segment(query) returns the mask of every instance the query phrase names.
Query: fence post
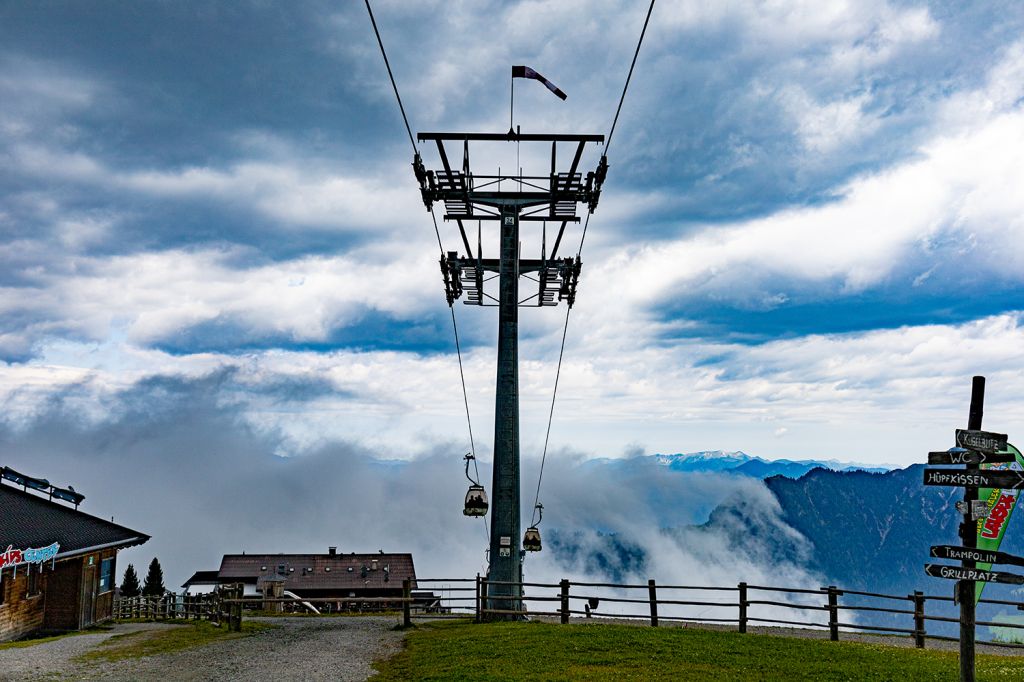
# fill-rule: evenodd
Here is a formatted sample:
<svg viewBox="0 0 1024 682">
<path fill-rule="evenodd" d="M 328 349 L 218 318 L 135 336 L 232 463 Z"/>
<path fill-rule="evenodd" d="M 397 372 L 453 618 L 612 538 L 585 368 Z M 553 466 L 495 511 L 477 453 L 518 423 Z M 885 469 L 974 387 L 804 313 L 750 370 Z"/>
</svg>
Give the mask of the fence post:
<svg viewBox="0 0 1024 682">
<path fill-rule="evenodd" d="M 411 617 L 411 579 L 405 578 L 402 585 L 403 599 L 403 627 L 409 628 L 412 624 Z"/>
<path fill-rule="evenodd" d="M 236 632 L 240 632 L 242 628 L 242 624 L 244 604 L 243 602 L 244 594 L 244 583 L 238 583 L 237 588 L 237 599 L 238 597 L 237 609 Z"/>
<path fill-rule="evenodd" d="M 237 583 L 237 597 L 238 601 L 236 605 L 237 610 L 235 631 L 240 632 L 242 628 L 242 621 L 244 604 L 243 604 L 242 600 L 244 596 L 244 585 L 241 583 Z"/>
<path fill-rule="evenodd" d="M 569 589 L 570 583 L 568 579 L 562 579 L 560 582 L 560 620 L 561 624 L 567 624 L 569 621 Z"/>
<path fill-rule="evenodd" d="M 738 632 L 744 635 L 747 631 L 747 610 L 748 606 L 747 599 L 747 582 L 740 582 L 738 585 L 739 598 L 738 599 L 739 615 L 738 620 Z"/>
<path fill-rule="evenodd" d="M 649 579 L 648 583 L 650 606 L 650 611 L 651 627 L 658 627 L 658 611 L 657 607 L 656 584 L 654 579 Z"/>
<path fill-rule="evenodd" d="M 838 596 L 841 592 L 834 586 L 827 587 L 828 597 L 829 621 L 830 641 L 839 641 L 838 608 Z"/>
<path fill-rule="evenodd" d="M 916 648 L 925 648 L 925 637 L 926 633 L 925 626 L 925 598 L 923 592 L 915 591 L 912 597 L 914 604 L 914 617 L 915 629 L 914 638 Z"/>
<path fill-rule="evenodd" d="M 487 615 L 488 605 L 487 597 L 488 593 L 488 574 L 481 577 L 480 588 L 480 613 L 482 622 L 489 620 Z"/>
<path fill-rule="evenodd" d="M 475 612 L 474 623 L 481 623 L 481 601 L 480 603 L 481 595 L 481 578 L 479 573 L 477 573 L 475 583 L 475 593 L 474 608 Z"/>
</svg>

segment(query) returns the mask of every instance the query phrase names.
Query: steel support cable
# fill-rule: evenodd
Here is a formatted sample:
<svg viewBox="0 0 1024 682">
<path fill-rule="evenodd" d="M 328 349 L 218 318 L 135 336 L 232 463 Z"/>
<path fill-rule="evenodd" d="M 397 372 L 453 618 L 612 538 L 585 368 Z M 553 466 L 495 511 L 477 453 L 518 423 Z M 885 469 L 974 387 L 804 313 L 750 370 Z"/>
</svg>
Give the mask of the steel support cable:
<svg viewBox="0 0 1024 682">
<path fill-rule="evenodd" d="M 450 307 L 457 353 L 459 364 L 460 376 L 464 398 L 465 409 L 467 420 L 467 424 L 474 464 L 477 483 L 480 479 L 475 457 L 475 446 L 470 416 L 470 412 L 468 402 L 468 396 L 464 374 L 461 352 L 460 343 L 454 311 L 454 307 Z"/>
<path fill-rule="evenodd" d="M 542 459 L 540 467 L 533 511 L 531 518 L 531 525 L 535 525 L 537 516 L 537 510 L 543 475 L 553 418 L 553 414 L 557 396 L 558 385 L 563 358 L 571 307 L 568 307 L 566 314 L 560 348 L 559 358 L 556 369 L 556 374 L 548 421 L 542 455 Z M 581 256 L 584 241 L 589 223 L 590 213 L 588 212 L 585 222 L 580 244 L 577 253 L 577 259 Z"/>
<path fill-rule="evenodd" d="M 371 22 L 393 89 L 414 154 L 418 155 L 418 151 L 397 86 L 370 4 L 369 0 L 364 0 Z M 455 339 L 469 435 L 476 479 L 480 479 L 475 453 L 475 444 L 473 434 L 466 386 L 456 319 L 453 307 L 450 306 L 451 317 Z M 444 257 L 444 250 L 435 214 L 432 207 L 430 211 L 440 254 Z M 489 545 L 489 529 L 485 522 L 485 532 Z"/>
<path fill-rule="evenodd" d="M 365 0 L 365 2 L 382 56 L 384 60 L 388 73 L 403 119 L 408 135 L 411 144 L 415 153 L 418 151 L 410 127 L 398 90 L 390 65 L 370 4 L 369 0 Z"/>
<path fill-rule="evenodd" d="M 570 308 L 566 314 L 554 387 L 539 475 L 532 519 L 536 519 L 537 509 L 550 434 L 561 366 L 563 358 L 569 318 Z M 617 122 L 638 57 L 654 6 L 656 0 L 651 0 L 623 89 L 605 145 L 605 155 L 612 139 Z M 578 259 L 581 255 L 589 224 L 590 212 L 588 212 L 581 237 L 580 245 L 577 252 Z"/>
<path fill-rule="evenodd" d="M 536 519 L 537 508 L 546 458 L 557 390 L 563 356 L 569 318 L 570 307 L 566 314 L 553 394 L 539 475 L 532 519 Z M 638 57 L 654 6 L 656 0 L 651 0 L 623 89 L 605 145 L 605 155 L 610 144 Z M 577 256 L 580 257 L 587 232 L 591 213 L 588 212 L 582 234 Z"/>
<path fill-rule="evenodd" d="M 533 512 L 531 519 L 531 527 L 537 524 L 536 518 L 545 462 L 553 419 L 553 415 L 557 394 L 559 380 L 567 333 L 568 324 L 571 308 L 567 308 L 563 330 L 562 338 L 553 391 L 549 412 L 549 416 L 542 455 L 542 459 L 539 472 Z"/>
<path fill-rule="evenodd" d="M 449 305 L 458 359 L 460 377 L 464 401 L 468 432 L 473 458 L 474 473 L 478 483 L 480 479 L 477 461 L 475 455 L 475 442 L 472 427 L 470 410 L 468 402 L 468 393 L 465 380 L 463 363 L 461 355 L 461 347 L 454 307 Z M 435 213 L 432 207 L 430 212 L 442 258 L 444 253 Z M 485 517 L 481 517 L 485 522 L 484 527 L 488 545 L 490 541 L 489 536 L 489 528 Z"/>
<path fill-rule="evenodd" d="M 653 9 L 656 0 L 651 1 L 640 36 L 624 86 L 608 137 L 605 146 L 605 154 L 606 154 L 612 138 L 621 109 L 631 78 Z"/>
</svg>

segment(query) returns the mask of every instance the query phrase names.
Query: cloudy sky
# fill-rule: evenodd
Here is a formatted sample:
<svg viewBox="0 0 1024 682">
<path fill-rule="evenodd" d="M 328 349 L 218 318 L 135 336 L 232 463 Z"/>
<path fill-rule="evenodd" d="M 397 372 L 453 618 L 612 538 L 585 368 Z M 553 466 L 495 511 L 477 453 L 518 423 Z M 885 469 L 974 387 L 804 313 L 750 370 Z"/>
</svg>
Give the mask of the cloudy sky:
<svg viewBox="0 0 1024 682">
<path fill-rule="evenodd" d="M 180 3 L 0 2 L 0 450 L 6 463 L 62 483 L 95 479 L 94 470 L 135 472 L 134 477 L 223 476 L 261 468 L 243 456 L 322 459 L 337 451 L 373 458 L 448 462 L 456 480 L 468 442 L 451 324 L 438 272 L 436 241 L 409 165 L 412 151 L 362 2 Z M 989 377 L 985 426 L 1011 435 L 1024 428 L 1024 240 L 1024 8 L 1019 2 L 659 1 L 608 154 L 611 170 L 586 240 L 578 303 L 572 311 L 551 439 L 553 452 L 578 459 L 713 449 L 740 450 L 769 458 L 828 458 L 905 466 L 950 443 L 953 429 L 965 425 L 971 375 Z M 507 130 L 510 64 L 529 64 L 569 93 L 565 103 L 528 80 L 516 87 L 516 121 L 524 132 L 608 132 L 646 10 L 645 2 L 378 2 L 373 5 L 413 130 Z M 522 449 L 526 462 L 539 459 L 558 353 L 563 309 L 522 311 Z M 489 461 L 496 337 L 495 310 L 457 306 L 477 449 Z M 475 159 L 506 167 L 515 167 L 515 147 L 502 144 Z M 458 249 L 457 230 L 441 224 L 446 249 Z"/>
</svg>

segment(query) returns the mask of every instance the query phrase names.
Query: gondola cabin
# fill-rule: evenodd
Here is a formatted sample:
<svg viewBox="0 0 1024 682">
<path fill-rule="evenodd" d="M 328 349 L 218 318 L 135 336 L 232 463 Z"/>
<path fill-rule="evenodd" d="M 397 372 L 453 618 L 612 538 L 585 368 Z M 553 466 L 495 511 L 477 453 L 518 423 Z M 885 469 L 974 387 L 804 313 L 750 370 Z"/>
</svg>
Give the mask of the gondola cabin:
<svg viewBox="0 0 1024 682">
<path fill-rule="evenodd" d="M 522 543 L 523 550 L 535 552 L 541 551 L 541 538 L 538 527 L 532 526 L 525 531 Z"/>
<path fill-rule="evenodd" d="M 484 488 L 479 485 L 471 485 L 466 495 L 463 513 L 467 516 L 486 516 L 489 506 Z"/>
</svg>

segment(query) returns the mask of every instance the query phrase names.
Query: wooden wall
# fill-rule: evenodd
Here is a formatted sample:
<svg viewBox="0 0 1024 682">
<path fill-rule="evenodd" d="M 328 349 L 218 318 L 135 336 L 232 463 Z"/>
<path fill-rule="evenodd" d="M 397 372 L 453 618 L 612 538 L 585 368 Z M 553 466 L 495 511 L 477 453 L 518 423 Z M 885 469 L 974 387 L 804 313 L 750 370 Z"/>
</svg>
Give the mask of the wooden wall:
<svg viewBox="0 0 1024 682">
<path fill-rule="evenodd" d="M 16 639 L 42 627 L 44 619 L 45 581 L 49 572 L 48 567 L 39 577 L 40 590 L 36 595 L 27 596 L 28 584 L 28 573 L 25 566 L 19 566 L 16 579 L 12 577 L 14 571 L 9 568 L 4 570 L 3 585 L 4 598 L 0 608 L 0 642 Z M 32 566 L 33 571 L 39 571 L 39 566 Z"/>
<path fill-rule="evenodd" d="M 46 600 L 44 627 L 48 630 L 71 630 L 79 628 L 80 582 L 83 558 L 77 557 L 56 563 L 55 570 L 46 574 L 47 581 L 45 590 Z"/>
</svg>

